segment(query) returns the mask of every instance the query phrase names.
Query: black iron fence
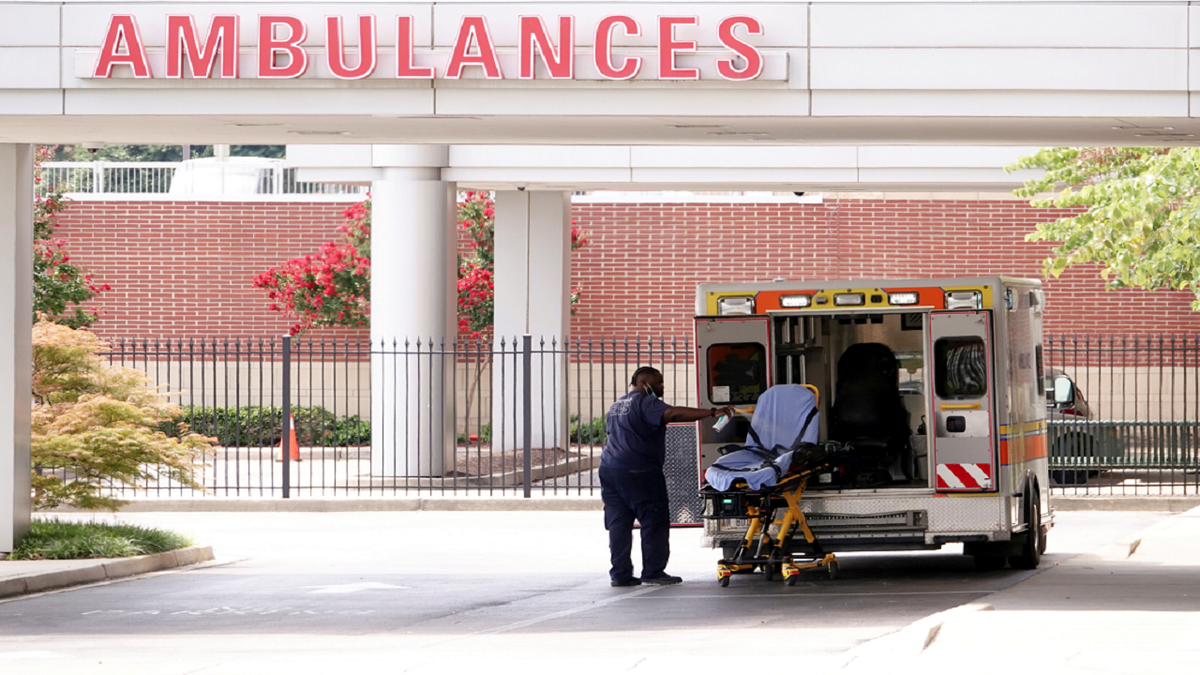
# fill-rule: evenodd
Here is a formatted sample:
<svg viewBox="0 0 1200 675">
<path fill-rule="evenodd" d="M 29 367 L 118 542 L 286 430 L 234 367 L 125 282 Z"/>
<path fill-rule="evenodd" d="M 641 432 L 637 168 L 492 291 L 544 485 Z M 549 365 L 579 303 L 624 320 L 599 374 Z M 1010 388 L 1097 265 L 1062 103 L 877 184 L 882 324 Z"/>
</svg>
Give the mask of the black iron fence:
<svg viewBox="0 0 1200 675">
<path fill-rule="evenodd" d="M 1200 335 L 1154 334 L 1150 335 L 1050 335 L 1045 342 L 1046 361 L 1052 378 L 1048 420 L 1052 480 L 1064 494 L 1095 495 L 1200 495 Z"/>
<path fill-rule="evenodd" d="M 203 493 L 164 480 L 136 486 L 111 485 L 113 496 L 231 496 L 264 497 L 410 495 L 451 491 L 480 495 L 594 494 L 599 487 L 596 470 L 605 439 L 603 417 L 610 403 L 625 392 L 631 371 L 644 364 L 664 370 L 670 403 L 695 405 L 694 347 L 688 338 L 546 339 L 521 337 L 478 341 L 275 339 L 117 340 L 106 355 L 110 363 L 144 371 L 164 389 L 176 393 L 183 412 L 177 423 L 163 425 L 166 433 L 180 433 L 180 424 L 216 439 L 215 453 L 198 461 Z M 1200 336 L 1161 335 L 1143 336 L 1050 335 L 1044 344 L 1048 376 L 1069 378 L 1069 400 L 1049 401 L 1048 433 L 1052 478 L 1057 493 L 1088 495 L 1192 495 L 1200 493 Z"/>
<path fill-rule="evenodd" d="M 630 373 L 640 365 L 654 365 L 665 372 L 669 401 L 687 405 L 694 399 L 693 350 L 690 339 L 545 339 L 525 337 L 470 341 L 281 339 L 116 340 L 105 355 L 110 364 L 139 369 L 176 396 L 183 413 L 176 422 L 163 426 L 166 433 L 180 433 L 184 428 L 216 438 L 215 453 L 198 461 L 203 493 L 163 479 L 139 486 L 111 485 L 113 496 L 234 496 L 257 497 L 408 495 L 452 490 L 472 494 L 591 494 L 600 487 L 595 473 L 604 441 L 603 415 L 613 400 L 625 393 Z"/>
</svg>

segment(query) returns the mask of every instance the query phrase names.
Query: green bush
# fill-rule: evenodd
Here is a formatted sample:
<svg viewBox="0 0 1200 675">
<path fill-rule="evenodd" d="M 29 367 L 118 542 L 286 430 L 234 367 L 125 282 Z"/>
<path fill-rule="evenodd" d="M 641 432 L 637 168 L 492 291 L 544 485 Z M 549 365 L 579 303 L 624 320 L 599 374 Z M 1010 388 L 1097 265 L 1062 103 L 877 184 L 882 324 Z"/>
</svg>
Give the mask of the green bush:
<svg viewBox="0 0 1200 675">
<path fill-rule="evenodd" d="M 491 443 L 491 424 L 482 424 L 478 430 L 478 441 L 469 441 L 472 442 Z M 457 440 L 461 443 L 467 443 L 470 435 L 470 433 L 466 433 L 464 434 L 458 434 Z"/>
<path fill-rule="evenodd" d="M 579 415 L 572 415 L 570 419 L 571 424 L 570 429 L 570 440 L 575 443 L 584 444 L 593 444 L 600 445 L 606 442 L 605 420 L 603 416 L 594 419 L 587 423 L 579 424 Z"/>
<path fill-rule="evenodd" d="M 191 545 L 190 539 L 174 532 L 130 525 L 112 525 L 100 523 L 77 523 L 52 520 L 33 519 L 29 534 L 22 539 L 14 551 L 7 557 L 11 560 L 109 558 L 141 555 L 178 549 Z"/>
<path fill-rule="evenodd" d="M 224 408 L 185 406 L 181 417 L 160 426 L 167 435 L 178 436 L 184 423 L 194 432 L 217 438 L 219 445 L 226 447 L 260 446 L 265 447 L 277 446 L 281 440 L 283 414 L 281 408 L 250 406 L 238 408 Z M 295 407 L 291 408 L 298 442 L 303 446 L 330 447 L 368 445 L 371 441 L 371 424 L 355 415 L 336 417 L 324 408 L 318 407 Z"/>
</svg>

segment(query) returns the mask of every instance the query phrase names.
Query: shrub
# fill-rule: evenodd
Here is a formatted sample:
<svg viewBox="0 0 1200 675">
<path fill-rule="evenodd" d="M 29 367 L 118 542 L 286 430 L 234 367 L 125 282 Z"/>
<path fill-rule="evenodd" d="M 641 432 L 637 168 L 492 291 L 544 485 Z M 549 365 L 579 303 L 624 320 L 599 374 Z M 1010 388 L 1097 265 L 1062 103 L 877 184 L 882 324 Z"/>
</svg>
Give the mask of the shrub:
<svg viewBox="0 0 1200 675">
<path fill-rule="evenodd" d="M 31 523 L 30 531 L 19 543 L 14 551 L 7 557 L 11 560 L 109 558 L 143 555 L 178 549 L 188 546 L 192 543 L 190 539 L 174 532 L 131 525 L 63 522 L 56 519 L 34 519 Z"/>
<path fill-rule="evenodd" d="M 250 406 L 235 408 L 223 408 L 187 406 L 179 419 L 162 425 L 163 431 L 173 436 L 182 422 L 196 432 L 216 437 L 218 444 L 227 447 L 242 447 L 249 446 L 272 447 L 280 444 L 282 429 L 282 408 L 273 406 L 266 407 Z M 318 407 L 295 407 L 291 409 L 298 441 L 302 446 L 330 447 L 367 445 L 371 441 L 371 424 L 355 415 L 337 417 L 324 408 Z"/>
<path fill-rule="evenodd" d="M 570 440 L 575 443 L 584 444 L 593 444 L 600 445 L 606 442 L 605 420 L 603 416 L 594 419 L 589 422 L 579 424 L 579 415 L 572 415 L 570 419 L 571 424 L 570 429 Z"/>
</svg>

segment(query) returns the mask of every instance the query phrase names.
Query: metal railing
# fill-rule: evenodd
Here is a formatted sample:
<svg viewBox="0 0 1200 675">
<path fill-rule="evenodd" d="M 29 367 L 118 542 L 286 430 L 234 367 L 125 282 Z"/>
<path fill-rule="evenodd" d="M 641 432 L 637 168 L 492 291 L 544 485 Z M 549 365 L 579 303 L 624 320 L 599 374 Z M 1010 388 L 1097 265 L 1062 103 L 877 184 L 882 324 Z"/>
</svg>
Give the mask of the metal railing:
<svg viewBox="0 0 1200 675">
<path fill-rule="evenodd" d="M 194 431 L 218 438 L 213 455 L 197 459 L 203 493 L 163 479 L 136 486 L 109 485 L 108 493 L 119 498 L 186 496 L 300 497 L 307 496 L 382 496 L 454 492 L 485 495 L 592 494 L 600 489 L 596 471 L 604 441 L 603 416 L 610 403 L 625 392 L 631 371 L 648 364 L 665 371 L 669 401 L 687 405 L 694 398 L 693 347 L 688 339 L 510 339 L 454 342 L 285 339 L 116 340 L 104 356 L 110 364 L 140 369 L 168 391 L 176 392 L 184 413 L 179 420 Z M 180 433 L 180 424 L 163 425 L 167 433 Z M 299 447 L 290 447 L 292 429 Z"/>
<path fill-rule="evenodd" d="M 225 160 L 206 159 L 183 162 L 46 162 L 41 167 L 42 177 L 37 186 L 39 195 L 44 196 L 51 190 L 59 189 L 70 195 L 252 195 L 308 195 L 321 194 L 344 195 L 366 195 L 367 187 L 359 185 L 302 182 L 296 181 L 296 170 L 285 165 L 285 160 L 260 158 L 230 158 Z"/>
<path fill-rule="evenodd" d="M 1050 335 L 1045 342 L 1046 363 L 1052 372 L 1070 376 L 1080 395 L 1074 401 L 1052 406 L 1048 418 L 1051 476 L 1058 493 L 1076 495 L 1200 495 L 1200 335 L 1155 334 L 1147 335 Z"/>
</svg>

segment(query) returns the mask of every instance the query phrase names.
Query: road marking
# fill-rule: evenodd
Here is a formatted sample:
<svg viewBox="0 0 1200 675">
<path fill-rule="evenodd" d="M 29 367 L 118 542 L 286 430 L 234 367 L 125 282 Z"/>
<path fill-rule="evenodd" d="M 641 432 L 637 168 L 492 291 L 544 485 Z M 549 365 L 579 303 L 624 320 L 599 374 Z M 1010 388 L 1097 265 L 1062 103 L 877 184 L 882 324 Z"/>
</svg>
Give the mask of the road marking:
<svg viewBox="0 0 1200 675">
<path fill-rule="evenodd" d="M 310 591 L 310 594 L 346 594 L 369 590 L 406 590 L 412 587 L 401 586 L 378 582 L 359 582 L 361 583 L 305 587 L 311 589 L 317 589 Z"/>
<path fill-rule="evenodd" d="M 642 596 L 662 589 L 665 586 L 649 586 L 589 604 L 576 607 L 521 621 L 501 627 L 480 631 L 476 634 L 496 634 L 519 629 L 540 623 L 575 614 L 581 612 L 599 608 L 617 602 Z"/>
<path fill-rule="evenodd" d="M 998 591 L 991 589 L 982 590 L 946 591 L 904 592 L 839 592 L 813 593 L 802 596 L 808 598 L 854 597 L 865 596 L 875 597 L 882 596 L 917 596 L 940 595 L 984 595 Z M 784 593 L 758 593 L 746 594 L 733 592 L 719 593 L 708 594 L 672 594 L 668 596 L 660 596 L 664 599 L 712 598 L 716 597 L 733 599 L 743 598 L 787 597 L 796 595 Z"/>
</svg>

